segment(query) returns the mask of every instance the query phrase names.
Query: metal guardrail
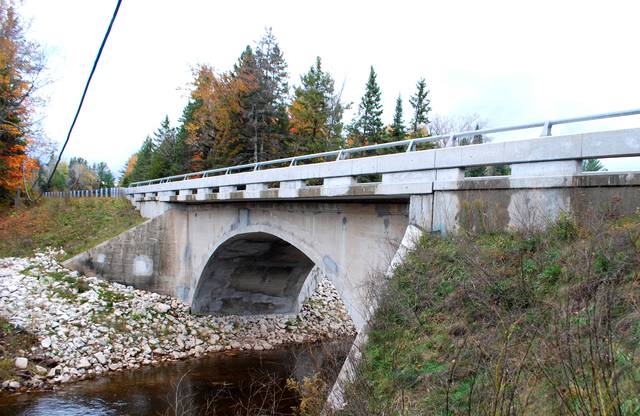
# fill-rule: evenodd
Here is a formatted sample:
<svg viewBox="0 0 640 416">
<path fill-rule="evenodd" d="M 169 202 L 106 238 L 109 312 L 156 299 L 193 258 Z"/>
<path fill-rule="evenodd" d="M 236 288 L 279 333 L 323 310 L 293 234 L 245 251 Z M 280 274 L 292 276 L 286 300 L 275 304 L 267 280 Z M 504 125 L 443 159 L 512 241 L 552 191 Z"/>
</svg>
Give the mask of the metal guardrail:
<svg viewBox="0 0 640 416">
<path fill-rule="evenodd" d="M 219 168 L 171 176 L 132 183 L 128 187 L 135 187 L 200 178 L 222 174 L 227 174 L 242 170 L 257 170 L 287 164 L 294 167 L 298 161 L 334 157 L 336 161 L 342 160 L 351 154 L 383 149 L 403 147 L 407 153 L 415 150 L 417 144 L 447 141 L 447 145 L 456 146 L 458 138 L 495 133 L 499 133 L 523 130 L 542 127 L 540 137 L 550 136 L 553 125 L 559 125 L 635 115 L 640 115 L 640 108 L 629 110 L 595 114 L 591 115 L 560 119 L 543 121 L 511 126 L 459 132 L 443 135 L 401 140 L 393 142 L 356 147 L 305 155 Z"/>
<path fill-rule="evenodd" d="M 91 190 L 82 190 L 60 191 L 52 191 L 44 192 L 42 196 L 46 197 L 70 198 L 93 197 L 103 197 L 108 198 L 125 197 L 125 188 L 119 187 L 113 187 L 111 188 L 102 188 Z"/>
</svg>

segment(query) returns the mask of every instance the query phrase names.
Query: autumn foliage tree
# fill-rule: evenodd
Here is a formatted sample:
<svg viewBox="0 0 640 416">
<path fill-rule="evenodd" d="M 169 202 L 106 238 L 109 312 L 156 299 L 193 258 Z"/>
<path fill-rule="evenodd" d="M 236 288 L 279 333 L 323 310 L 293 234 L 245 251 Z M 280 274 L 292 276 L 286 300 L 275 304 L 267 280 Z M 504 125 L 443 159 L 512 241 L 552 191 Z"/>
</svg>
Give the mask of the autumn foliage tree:
<svg viewBox="0 0 640 416">
<path fill-rule="evenodd" d="M 194 67 L 188 100 L 176 127 L 170 127 L 167 118 L 153 138 L 147 138 L 140 149 L 127 163 L 121 180 L 122 184 L 178 174 L 283 158 L 296 155 L 325 152 L 347 146 L 359 146 L 401 140 L 409 136 L 428 135 L 430 101 L 424 78 L 418 81 L 416 93 L 408 100 L 413 110 L 413 118 L 405 124 L 402 98 L 398 96 L 392 124 L 384 125 L 382 95 L 375 70 L 372 66 L 357 113 L 347 126 L 343 121 L 343 114 L 352 105 L 342 100 L 342 90 L 337 91 L 333 77 L 323 67 L 319 56 L 294 88 L 291 97 L 286 59 L 271 29 L 267 30 L 254 47 L 246 46 L 230 70 L 218 71 L 206 63 Z M 395 149 L 382 149 L 377 154 L 393 153 Z"/>
<path fill-rule="evenodd" d="M 167 135 L 165 140 L 154 143 L 153 153 L 161 153 L 168 147 L 162 144 L 170 139 L 183 144 L 181 155 L 188 155 L 190 162 L 179 164 L 182 170 L 201 170 L 270 159 L 285 156 L 289 148 L 288 87 L 287 65 L 275 37 L 269 29 L 258 43 L 255 50 L 247 45 L 231 71 L 217 72 L 209 65 L 199 65 L 194 68 L 194 78 L 188 103 L 184 110 L 176 136 Z M 144 179 L 176 173 L 165 164 L 156 163 L 160 168 L 146 171 Z M 145 156 L 138 152 L 138 163 L 144 163 Z M 146 169 L 133 169 L 133 176 Z"/>
<path fill-rule="evenodd" d="M 246 162 L 252 152 L 247 139 L 247 129 L 243 121 L 246 112 L 242 105 L 242 100 L 253 93 L 255 89 L 255 77 L 247 75 L 243 77 L 235 76 L 229 73 L 217 74 L 209 65 L 201 65 L 195 69 L 195 78 L 189 104 L 187 106 L 183 123 L 187 142 L 192 151 L 192 169 L 200 170 L 228 164 L 234 164 Z"/>
<path fill-rule="evenodd" d="M 25 175 L 32 176 L 38 165 L 36 160 L 28 156 L 27 148 L 32 137 L 33 118 L 32 118 L 34 106 L 37 101 L 34 97 L 34 93 L 38 86 L 38 77 L 43 69 L 43 56 L 37 44 L 29 41 L 24 37 L 23 27 L 12 2 L 0 0 L 0 200 L 6 200 L 17 190 L 25 184 Z"/>
<path fill-rule="evenodd" d="M 342 137 L 343 124 L 342 119 L 343 113 L 348 104 L 344 104 L 341 99 L 341 94 L 335 92 L 334 80 L 328 72 L 323 71 L 320 57 L 317 57 L 315 63 L 308 72 L 301 76 L 301 85 L 296 87 L 293 100 L 290 106 L 290 127 L 293 138 L 291 149 L 291 154 L 314 153 L 337 149 L 345 143 Z"/>
</svg>

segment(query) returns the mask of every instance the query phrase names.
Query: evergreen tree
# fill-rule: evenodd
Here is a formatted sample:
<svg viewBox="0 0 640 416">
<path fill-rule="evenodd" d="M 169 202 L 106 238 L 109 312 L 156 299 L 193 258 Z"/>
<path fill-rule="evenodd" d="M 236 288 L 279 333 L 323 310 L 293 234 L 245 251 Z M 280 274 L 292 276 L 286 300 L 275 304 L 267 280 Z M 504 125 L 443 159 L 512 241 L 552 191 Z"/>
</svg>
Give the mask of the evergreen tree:
<svg viewBox="0 0 640 416">
<path fill-rule="evenodd" d="M 582 170 L 586 172 L 606 171 L 607 170 L 601 162 L 600 160 L 596 159 L 587 159 L 582 161 Z"/>
<path fill-rule="evenodd" d="M 396 101 L 396 105 L 393 119 L 393 123 L 391 127 L 391 136 L 393 140 L 401 140 L 405 138 L 406 134 L 406 130 L 404 125 L 403 116 L 403 108 L 401 95 L 399 95 Z"/>
<path fill-rule="evenodd" d="M 97 184 L 99 188 L 109 188 L 114 187 L 115 178 L 113 174 L 105 162 L 100 162 L 93 165 L 92 170 L 97 178 Z"/>
<path fill-rule="evenodd" d="M 350 127 L 350 139 L 353 144 L 357 146 L 376 143 L 382 138 L 383 130 L 382 114 L 383 110 L 381 100 L 381 93 L 380 88 L 377 82 L 377 76 L 372 65 L 366 87 L 365 92 L 360 103 L 357 116 Z"/>
<path fill-rule="evenodd" d="M 171 126 L 167 115 L 162 122 L 160 127 L 154 134 L 153 142 L 154 140 L 155 149 L 152 155 L 148 173 L 150 178 L 156 178 L 168 176 L 178 173 L 174 171 L 175 167 L 176 147 L 176 130 Z"/>
<path fill-rule="evenodd" d="M 262 126 L 259 139 L 259 145 L 254 151 L 254 157 L 255 161 L 277 158 L 285 156 L 289 129 L 287 109 L 289 91 L 287 65 L 281 50 L 271 28 L 269 28 L 257 44 L 255 55 L 255 60 L 258 71 L 258 101 L 255 108 L 255 117 L 261 120 Z"/>
<path fill-rule="evenodd" d="M 130 182 L 133 182 L 151 179 L 151 164 L 156 147 L 152 138 L 147 136 L 140 150 L 138 151 L 136 161 L 129 178 Z"/>
<path fill-rule="evenodd" d="M 318 56 L 314 65 L 306 73 L 301 76 L 301 85 L 296 87 L 293 100 L 289 109 L 291 116 L 290 125 L 294 140 L 290 149 L 290 154 L 314 153 L 337 149 L 343 142 L 341 135 L 343 126 L 342 117 L 345 107 L 339 95 L 335 93 L 334 81 L 330 74 L 322 70 L 321 60 Z"/>
<path fill-rule="evenodd" d="M 426 126 L 430 121 L 428 115 L 431 110 L 430 106 L 429 91 L 426 86 L 426 82 L 424 78 L 421 78 L 416 85 L 416 94 L 410 97 L 409 102 L 413 109 L 414 113 L 411 123 L 411 133 L 414 138 L 422 135 L 421 128 Z"/>
<path fill-rule="evenodd" d="M 265 105 L 262 94 L 260 94 L 260 75 L 252 48 L 248 45 L 241 55 L 231 75 L 232 79 L 232 85 L 236 86 L 237 97 L 240 113 L 240 118 L 235 120 L 234 125 L 241 143 L 238 152 L 240 163 L 262 160 L 262 151 L 264 147 L 261 135 L 265 129 L 264 110 Z"/>
</svg>

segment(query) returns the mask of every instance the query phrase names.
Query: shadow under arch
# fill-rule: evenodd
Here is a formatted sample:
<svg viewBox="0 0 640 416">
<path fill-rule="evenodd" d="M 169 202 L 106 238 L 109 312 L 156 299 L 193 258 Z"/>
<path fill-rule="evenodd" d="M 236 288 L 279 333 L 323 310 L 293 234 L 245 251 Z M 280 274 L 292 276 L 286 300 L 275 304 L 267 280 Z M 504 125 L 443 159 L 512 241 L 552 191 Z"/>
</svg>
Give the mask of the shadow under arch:
<svg viewBox="0 0 640 416">
<path fill-rule="evenodd" d="M 198 313 L 247 315 L 256 314 L 297 313 L 301 305 L 299 295 L 310 273 L 315 265 L 314 261 L 293 244 L 271 233 L 259 231 L 249 231 L 244 233 L 234 235 L 217 246 L 207 262 L 198 280 L 192 303 L 192 311 Z"/>
</svg>

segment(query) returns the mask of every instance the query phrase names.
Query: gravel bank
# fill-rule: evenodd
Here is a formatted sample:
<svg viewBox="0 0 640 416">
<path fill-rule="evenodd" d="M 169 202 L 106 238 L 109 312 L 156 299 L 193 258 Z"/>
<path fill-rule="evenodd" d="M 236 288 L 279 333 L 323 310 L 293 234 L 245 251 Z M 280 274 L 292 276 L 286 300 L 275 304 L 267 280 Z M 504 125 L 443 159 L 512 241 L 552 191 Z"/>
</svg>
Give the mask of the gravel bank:
<svg viewBox="0 0 640 416">
<path fill-rule="evenodd" d="M 10 380 L 2 380 L 1 388 L 15 390 L 47 388 L 57 384 L 90 377 L 110 371 L 119 371 L 226 350 L 267 350 L 286 343 L 312 342 L 355 335 L 355 328 L 334 287 L 326 280 L 321 281 L 316 291 L 307 301 L 299 314 L 291 316 L 230 316 L 220 317 L 191 315 L 188 306 L 174 298 L 100 280 L 95 277 L 84 277 L 61 266 L 54 258 L 60 253 L 51 250 L 28 258 L 0 258 L 0 314 L 14 325 L 25 329 L 37 337 L 40 345 L 15 357 L 3 357 L 13 361 L 19 375 Z"/>
</svg>

